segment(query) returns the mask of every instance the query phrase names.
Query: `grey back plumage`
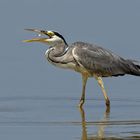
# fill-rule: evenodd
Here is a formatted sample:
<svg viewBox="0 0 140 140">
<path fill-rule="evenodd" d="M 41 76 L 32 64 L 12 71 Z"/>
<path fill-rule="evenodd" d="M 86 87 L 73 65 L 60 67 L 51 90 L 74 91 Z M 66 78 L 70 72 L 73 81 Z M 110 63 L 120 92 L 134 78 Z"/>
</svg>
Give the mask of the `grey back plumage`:
<svg viewBox="0 0 140 140">
<path fill-rule="evenodd" d="M 128 74 L 139 76 L 140 76 L 140 62 L 135 60 L 127 59 L 126 61 L 129 72 L 128 70 Z"/>
<path fill-rule="evenodd" d="M 103 77 L 110 76 L 117 76 L 127 74 L 132 74 L 131 70 L 129 69 L 133 69 L 134 65 L 132 62 L 128 62 L 128 60 L 126 60 L 119 56 L 113 53 L 109 50 L 103 48 L 97 45 L 90 44 L 88 43 L 80 42 L 76 42 L 71 45 L 74 47 L 74 51 L 73 54 L 80 65 L 84 66 L 83 67 L 91 72 L 98 74 Z"/>
</svg>

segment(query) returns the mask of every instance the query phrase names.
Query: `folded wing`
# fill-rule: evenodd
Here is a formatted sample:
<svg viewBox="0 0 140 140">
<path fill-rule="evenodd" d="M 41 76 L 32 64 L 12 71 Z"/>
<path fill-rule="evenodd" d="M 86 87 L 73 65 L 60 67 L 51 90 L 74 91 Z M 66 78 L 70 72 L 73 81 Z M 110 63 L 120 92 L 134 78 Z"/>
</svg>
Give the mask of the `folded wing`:
<svg viewBox="0 0 140 140">
<path fill-rule="evenodd" d="M 80 42 L 75 42 L 77 43 L 73 43 L 74 48 L 73 51 L 73 56 L 78 63 L 86 69 L 91 72 L 96 73 L 103 77 L 110 76 L 116 76 L 123 75 L 127 73 L 127 65 L 124 59 L 108 50 L 105 49 L 96 45 L 94 45 L 86 43 Z"/>
</svg>

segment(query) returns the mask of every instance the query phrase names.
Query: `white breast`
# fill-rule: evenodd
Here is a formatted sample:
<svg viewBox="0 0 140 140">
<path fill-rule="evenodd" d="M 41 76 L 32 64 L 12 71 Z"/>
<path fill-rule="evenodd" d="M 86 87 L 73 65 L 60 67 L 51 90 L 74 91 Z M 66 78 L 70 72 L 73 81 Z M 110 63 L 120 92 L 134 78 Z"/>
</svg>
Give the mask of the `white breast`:
<svg viewBox="0 0 140 140">
<path fill-rule="evenodd" d="M 50 63 L 55 66 L 66 69 L 71 69 L 75 70 L 75 66 L 76 67 L 74 63 L 73 62 L 65 63 L 67 64 L 60 63 L 56 63 L 52 61 L 49 57 L 49 53 L 52 49 L 53 51 L 53 48 L 48 49 L 45 53 L 45 56 Z"/>
</svg>

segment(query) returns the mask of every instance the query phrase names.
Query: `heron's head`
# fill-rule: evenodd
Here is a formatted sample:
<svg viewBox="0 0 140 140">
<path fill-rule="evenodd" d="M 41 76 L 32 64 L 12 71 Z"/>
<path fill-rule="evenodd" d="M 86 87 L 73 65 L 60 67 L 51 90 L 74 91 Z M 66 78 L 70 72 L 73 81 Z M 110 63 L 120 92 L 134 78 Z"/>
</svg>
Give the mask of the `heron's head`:
<svg viewBox="0 0 140 140">
<path fill-rule="evenodd" d="M 39 37 L 28 40 L 24 40 L 24 42 L 39 42 L 47 44 L 50 46 L 55 46 L 55 45 L 63 43 L 63 44 L 67 45 L 67 44 L 63 36 L 57 32 L 53 31 L 47 31 L 35 29 L 25 29 L 25 30 L 34 32 L 38 34 L 39 36 Z M 43 36 L 45 37 L 42 37 Z"/>
</svg>

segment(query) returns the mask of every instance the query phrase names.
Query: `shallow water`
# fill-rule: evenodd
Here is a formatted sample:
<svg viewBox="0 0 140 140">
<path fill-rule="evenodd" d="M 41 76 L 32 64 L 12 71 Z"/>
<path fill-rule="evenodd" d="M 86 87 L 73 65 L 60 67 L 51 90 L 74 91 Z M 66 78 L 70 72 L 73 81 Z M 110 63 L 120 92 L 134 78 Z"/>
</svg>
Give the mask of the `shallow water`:
<svg viewBox="0 0 140 140">
<path fill-rule="evenodd" d="M 49 139 L 72 140 L 74 139 L 79 140 L 108 139 L 115 139 L 113 140 L 122 139 L 140 139 L 140 113 L 139 109 L 140 103 L 140 99 L 111 99 L 111 106 L 110 110 L 106 110 L 103 100 L 86 100 L 86 103 L 82 110 L 76 106 L 78 102 L 78 98 L 57 98 L 53 97 L 39 96 L 30 97 L 28 96 L 20 97 L 14 96 L 16 97 L 0 97 L 0 139 L 11 139 L 11 138 L 15 140 L 20 139 L 20 140 L 24 139 L 32 139 L 36 140 L 41 139 Z"/>
</svg>

